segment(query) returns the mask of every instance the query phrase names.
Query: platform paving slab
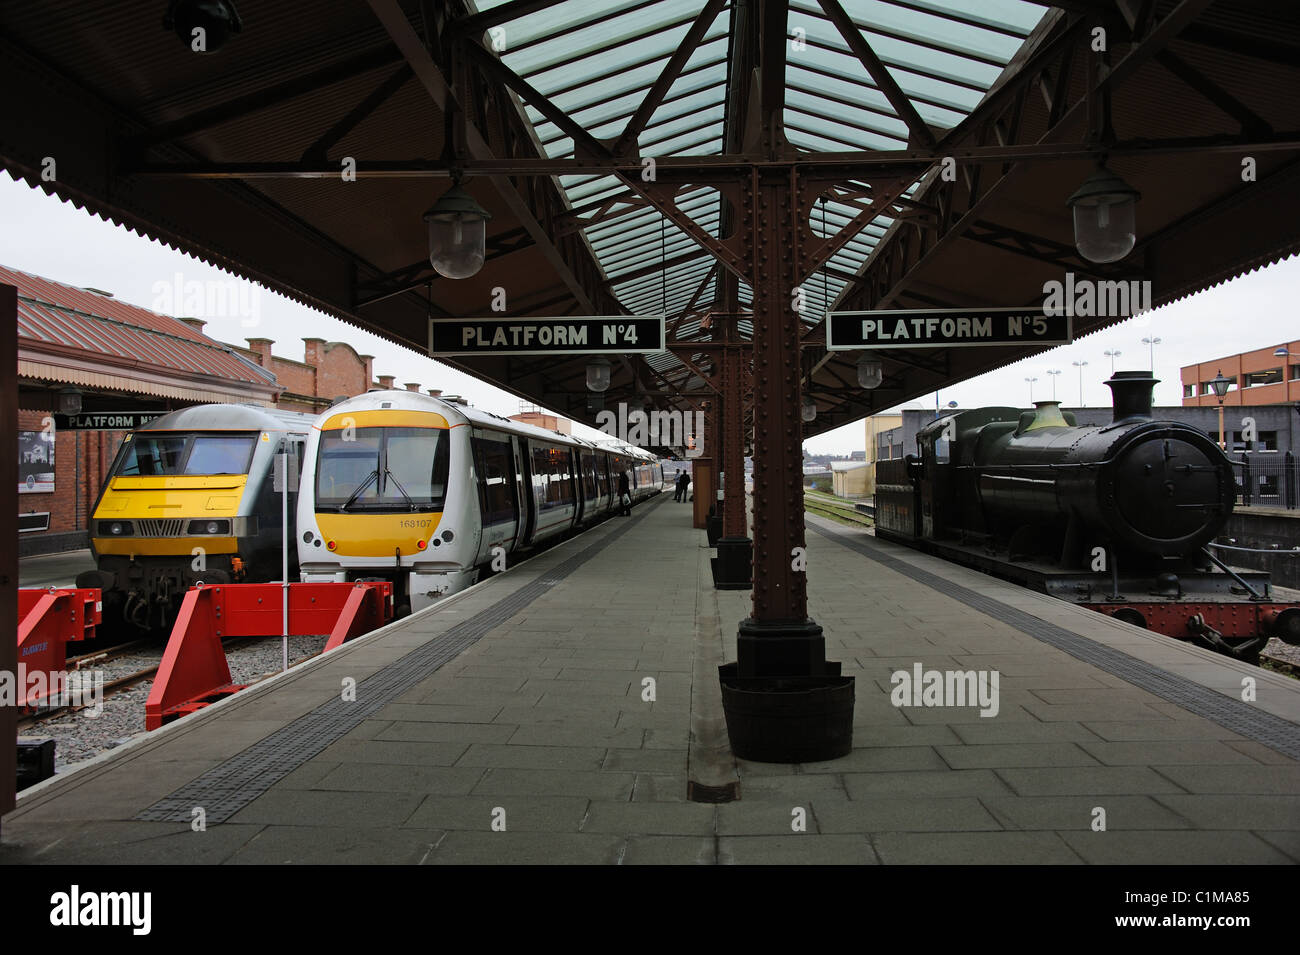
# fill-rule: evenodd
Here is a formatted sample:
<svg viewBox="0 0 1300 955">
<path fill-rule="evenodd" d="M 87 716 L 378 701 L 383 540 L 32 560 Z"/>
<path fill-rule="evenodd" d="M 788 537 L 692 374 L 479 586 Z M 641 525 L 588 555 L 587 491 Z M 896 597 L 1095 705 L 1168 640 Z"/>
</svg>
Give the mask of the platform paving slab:
<svg viewBox="0 0 1300 955">
<path fill-rule="evenodd" d="M 901 548 L 888 549 L 888 566 L 813 528 L 808 534 L 810 615 L 825 629 L 829 656 L 857 679 L 854 750 L 845 759 L 792 766 L 740 760 L 700 737 L 720 728 L 715 662 L 734 659 L 737 623 L 751 612 L 750 593 L 708 587 L 710 551 L 686 510 L 651 505 L 556 547 L 426 613 L 414 615 L 102 758 L 77 774 L 38 786 L 4 822 L 0 861 L 262 863 L 305 862 L 697 864 L 883 863 L 1293 863 L 1300 860 L 1300 762 L 1028 635 L 1000 616 L 973 609 L 954 597 L 960 587 L 1227 695 L 1238 692 L 1244 666 Z M 143 822 L 134 815 L 339 694 L 344 675 L 370 676 L 429 646 L 607 537 L 614 542 L 445 663 L 367 714 L 221 823 L 195 833 L 184 822 Z M 895 707 L 890 700 L 891 676 L 918 663 L 927 668 L 999 670 L 1000 712 L 984 718 L 977 707 Z M 687 784 L 706 754 L 738 783 L 740 800 L 717 805 L 687 801 Z M 1260 708 L 1292 720 L 1300 711 L 1300 687 L 1275 674 L 1259 676 Z M 905 564 L 948 582 L 932 589 L 901 572 Z M 1108 831 L 1092 832 L 1093 809 L 1106 808 Z M 642 697 L 646 677 L 655 680 L 654 702 Z M 504 831 L 493 830 L 494 810 L 503 810 Z"/>
</svg>

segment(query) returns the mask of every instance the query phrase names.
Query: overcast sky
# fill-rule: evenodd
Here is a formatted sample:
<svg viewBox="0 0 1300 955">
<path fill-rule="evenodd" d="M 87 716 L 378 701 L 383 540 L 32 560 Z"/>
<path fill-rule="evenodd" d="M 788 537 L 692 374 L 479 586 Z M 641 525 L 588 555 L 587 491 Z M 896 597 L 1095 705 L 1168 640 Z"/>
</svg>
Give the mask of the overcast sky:
<svg viewBox="0 0 1300 955">
<path fill-rule="evenodd" d="M 1058 397 L 1071 407 L 1080 403 L 1080 370 L 1072 362 L 1088 362 L 1082 370 L 1082 403 L 1088 406 L 1109 405 L 1107 350 L 1119 350 L 1116 369 L 1150 369 L 1150 348 L 1141 339 L 1159 337 L 1154 353 L 1157 405 L 1181 404 L 1180 367 L 1300 338 L 1296 301 L 1300 288 L 1300 258 L 1293 258 L 992 373 L 945 388 L 938 396 L 943 405 L 955 399 L 964 408 L 1008 404 L 1029 407 L 1031 376 L 1034 399 Z M 166 307 L 171 289 L 193 281 L 233 282 L 235 277 L 0 175 L 0 264 L 70 284 L 104 290 L 127 302 L 175 314 L 195 314 L 197 310 Z M 398 384 L 412 382 L 465 396 L 476 406 L 503 415 L 517 413 L 521 403 L 516 397 L 430 359 L 264 289 L 244 282 L 244 296 L 236 314 L 196 315 L 209 321 L 204 333 L 218 340 L 242 345 L 248 337 L 272 338 L 274 355 L 302 361 L 304 336 L 347 342 L 359 352 L 373 354 L 375 375 L 394 375 Z M 808 452 L 845 454 L 866 448 L 862 421 L 805 442 Z M 934 393 L 902 407 L 934 408 Z M 597 437 L 598 433 L 577 424 L 574 431 Z"/>
</svg>

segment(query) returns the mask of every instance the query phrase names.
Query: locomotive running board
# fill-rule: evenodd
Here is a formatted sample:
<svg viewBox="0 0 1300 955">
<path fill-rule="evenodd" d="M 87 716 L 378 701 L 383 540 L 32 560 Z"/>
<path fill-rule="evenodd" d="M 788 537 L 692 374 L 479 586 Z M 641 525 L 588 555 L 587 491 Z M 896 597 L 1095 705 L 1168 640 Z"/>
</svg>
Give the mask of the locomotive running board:
<svg viewBox="0 0 1300 955">
<path fill-rule="evenodd" d="M 277 583 L 196 586 L 186 593 L 172 630 L 162 662 L 145 705 L 146 729 L 151 731 L 243 689 L 243 685 L 233 683 L 222 640 L 235 637 L 265 637 L 283 634 L 283 584 Z M 289 636 L 330 635 L 322 653 L 386 624 L 393 618 L 391 582 L 289 583 Z"/>
</svg>

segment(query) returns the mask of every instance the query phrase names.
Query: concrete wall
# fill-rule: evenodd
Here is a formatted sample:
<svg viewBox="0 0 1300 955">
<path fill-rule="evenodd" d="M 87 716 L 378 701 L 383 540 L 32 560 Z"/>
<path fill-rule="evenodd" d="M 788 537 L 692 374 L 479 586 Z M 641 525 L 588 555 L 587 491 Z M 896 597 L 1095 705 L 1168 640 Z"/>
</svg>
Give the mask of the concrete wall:
<svg viewBox="0 0 1300 955">
<path fill-rule="evenodd" d="M 1287 511 L 1268 508 L 1237 508 L 1216 543 L 1228 543 L 1231 538 L 1236 546 L 1254 548 L 1272 548 L 1275 544 L 1279 550 L 1289 550 L 1300 545 L 1300 510 Z M 1274 584 L 1300 590 L 1300 556 L 1288 557 L 1219 550 L 1215 554 L 1231 566 L 1262 570 L 1270 573 Z"/>
</svg>

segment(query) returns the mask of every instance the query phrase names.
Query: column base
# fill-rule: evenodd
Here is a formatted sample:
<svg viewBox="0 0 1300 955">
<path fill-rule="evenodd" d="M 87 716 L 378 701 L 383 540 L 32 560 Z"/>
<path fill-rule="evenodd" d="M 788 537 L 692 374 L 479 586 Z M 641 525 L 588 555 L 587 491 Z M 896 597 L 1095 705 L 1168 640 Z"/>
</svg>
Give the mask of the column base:
<svg viewBox="0 0 1300 955">
<path fill-rule="evenodd" d="M 787 763 L 817 762 L 840 758 L 851 753 L 854 703 L 854 678 L 836 675 L 778 678 L 740 678 L 736 663 L 718 667 L 723 705 L 732 752 L 736 757 L 758 762 Z M 839 664 L 827 664 L 838 672 Z"/>
<path fill-rule="evenodd" d="M 752 540 L 744 537 L 721 537 L 717 542 L 718 555 L 711 559 L 715 588 L 722 590 L 752 590 Z"/>
</svg>

